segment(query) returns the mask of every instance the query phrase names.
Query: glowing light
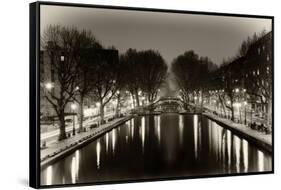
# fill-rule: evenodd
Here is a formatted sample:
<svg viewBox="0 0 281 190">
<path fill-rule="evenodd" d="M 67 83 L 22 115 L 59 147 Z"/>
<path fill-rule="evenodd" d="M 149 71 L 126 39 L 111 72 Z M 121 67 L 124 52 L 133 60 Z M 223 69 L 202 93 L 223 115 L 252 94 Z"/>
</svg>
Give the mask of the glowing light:
<svg viewBox="0 0 281 190">
<path fill-rule="evenodd" d="M 241 106 L 241 103 L 235 103 L 232 105 L 238 108 L 242 107 Z"/>
<path fill-rule="evenodd" d="M 239 93 L 239 88 L 236 88 L 235 91 L 237 93 Z"/>
<path fill-rule="evenodd" d="M 77 105 L 73 103 L 72 105 L 71 103 L 71 108 L 72 110 L 76 110 L 77 106 Z"/>
<path fill-rule="evenodd" d="M 51 90 L 54 86 L 51 82 L 48 82 L 45 84 L 45 88 L 49 90 Z"/>
</svg>

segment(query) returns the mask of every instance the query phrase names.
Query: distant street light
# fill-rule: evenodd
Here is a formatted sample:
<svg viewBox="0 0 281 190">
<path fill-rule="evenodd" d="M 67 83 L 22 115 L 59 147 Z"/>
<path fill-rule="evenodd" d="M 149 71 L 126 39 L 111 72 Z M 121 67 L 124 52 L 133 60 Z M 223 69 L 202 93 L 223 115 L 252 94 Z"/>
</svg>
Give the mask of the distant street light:
<svg viewBox="0 0 281 190">
<path fill-rule="evenodd" d="M 239 88 L 236 88 L 235 91 L 237 93 L 239 93 Z"/>
<path fill-rule="evenodd" d="M 51 82 L 47 82 L 45 85 L 45 88 L 48 90 L 50 90 L 54 87 L 52 83 Z"/>
<path fill-rule="evenodd" d="M 73 137 L 75 134 L 75 111 L 77 107 L 77 105 L 73 103 L 71 104 L 71 108 L 73 115 Z"/>
</svg>

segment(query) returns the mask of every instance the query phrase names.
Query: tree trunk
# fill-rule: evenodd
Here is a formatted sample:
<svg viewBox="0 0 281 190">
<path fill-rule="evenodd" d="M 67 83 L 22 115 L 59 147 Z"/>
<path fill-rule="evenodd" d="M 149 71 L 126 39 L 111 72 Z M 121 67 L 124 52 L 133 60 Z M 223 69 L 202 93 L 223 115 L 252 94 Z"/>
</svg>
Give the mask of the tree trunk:
<svg viewBox="0 0 281 190">
<path fill-rule="evenodd" d="M 137 108 L 140 106 L 139 97 L 137 89 L 135 93 L 136 100 L 136 104 Z"/>
<path fill-rule="evenodd" d="M 58 139 L 59 141 L 67 138 L 65 128 L 65 118 L 64 111 L 61 111 L 63 112 L 58 115 L 60 124 L 60 128 L 59 133 L 60 131 Z"/>
<path fill-rule="evenodd" d="M 271 129 L 272 125 L 272 103 L 271 99 L 268 100 L 267 111 L 267 123 L 269 131 L 272 131 L 272 127 Z"/>
<path fill-rule="evenodd" d="M 133 106 L 134 109 L 136 106 L 135 104 L 134 93 L 131 93 L 132 100 Z"/>
<path fill-rule="evenodd" d="M 79 113 L 79 132 L 83 132 L 83 123 L 84 115 L 83 111 L 84 101 L 84 97 L 82 94 L 80 97 Z"/>
<path fill-rule="evenodd" d="M 234 109 L 232 103 L 231 104 L 231 110 L 230 108 L 231 112 L 231 120 L 234 121 Z"/>
<path fill-rule="evenodd" d="M 104 105 L 101 101 L 100 104 L 100 121 L 102 125 L 104 122 Z"/>
<path fill-rule="evenodd" d="M 201 89 L 201 114 L 203 111 L 203 91 Z"/>
<path fill-rule="evenodd" d="M 119 115 L 119 109 L 120 99 L 120 95 L 118 95 L 117 98 L 117 102 L 116 106 L 115 115 L 117 118 Z"/>
</svg>

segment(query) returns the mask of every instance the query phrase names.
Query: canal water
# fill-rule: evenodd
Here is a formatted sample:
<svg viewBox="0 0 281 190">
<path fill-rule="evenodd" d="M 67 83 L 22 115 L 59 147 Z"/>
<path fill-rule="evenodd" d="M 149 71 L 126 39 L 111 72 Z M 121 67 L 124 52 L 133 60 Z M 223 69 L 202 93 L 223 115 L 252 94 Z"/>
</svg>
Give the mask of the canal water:
<svg viewBox="0 0 281 190">
<path fill-rule="evenodd" d="M 70 155 L 53 164 L 48 166 L 41 171 L 41 185 L 69 184 L 78 183 L 100 182 L 120 180 L 148 179 L 172 177 L 226 174 L 253 172 L 271 171 L 272 167 L 272 159 L 271 154 L 257 147 L 249 142 L 205 117 L 200 115 L 163 114 L 156 116 L 145 116 L 132 119 L 107 133 L 98 139 L 94 141 Z"/>
</svg>

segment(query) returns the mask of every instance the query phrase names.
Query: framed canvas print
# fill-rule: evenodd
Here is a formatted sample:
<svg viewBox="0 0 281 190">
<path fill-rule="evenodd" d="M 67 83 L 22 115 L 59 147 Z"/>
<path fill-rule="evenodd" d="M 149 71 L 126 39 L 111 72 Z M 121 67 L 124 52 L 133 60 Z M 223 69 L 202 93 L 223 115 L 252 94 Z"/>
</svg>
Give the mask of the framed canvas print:
<svg viewBox="0 0 281 190">
<path fill-rule="evenodd" d="M 30 3 L 30 186 L 37 188 L 49 187 L 164 180 L 274 173 L 273 112 L 274 93 L 273 84 L 273 36 L 274 29 L 272 16 L 249 15 L 138 8 L 44 2 Z"/>
</svg>

